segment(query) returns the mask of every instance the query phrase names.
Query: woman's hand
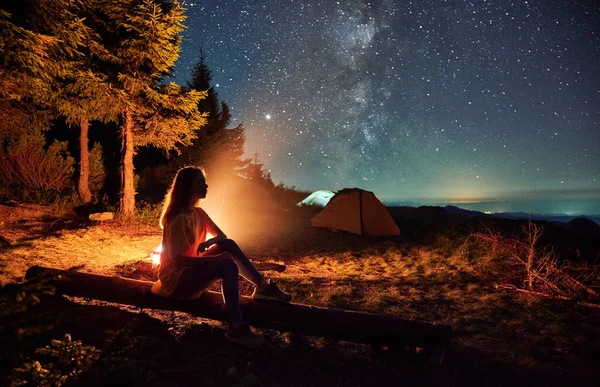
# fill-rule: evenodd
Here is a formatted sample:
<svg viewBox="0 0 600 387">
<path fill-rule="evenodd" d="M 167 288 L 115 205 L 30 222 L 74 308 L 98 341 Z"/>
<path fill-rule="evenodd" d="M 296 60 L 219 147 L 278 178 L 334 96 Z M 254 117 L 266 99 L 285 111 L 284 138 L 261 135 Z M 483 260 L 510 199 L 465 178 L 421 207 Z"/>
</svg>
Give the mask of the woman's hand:
<svg viewBox="0 0 600 387">
<path fill-rule="evenodd" d="M 209 239 L 204 242 L 200 243 L 197 250 L 197 254 L 203 253 L 213 245 L 217 243 L 221 240 L 226 239 L 226 238 L 223 233 L 213 238 Z"/>
<path fill-rule="evenodd" d="M 214 241 L 211 239 L 204 242 L 200 243 L 197 250 L 197 254 L 199 254 L 205 252 L 210 246 L 214 244 Z"/>
<path fill-rule="evenodd" d="M 211 238 L 203 242 L 198 245 L 198 251 L 196 251 L 196 254 L 199 254 L 204 252 L 210 248 L 210 246 L 214 245 L 214 244 L 219 242 L 220 238 L 218 237 L 213 237 L 215 238 Z"/>
</svg>

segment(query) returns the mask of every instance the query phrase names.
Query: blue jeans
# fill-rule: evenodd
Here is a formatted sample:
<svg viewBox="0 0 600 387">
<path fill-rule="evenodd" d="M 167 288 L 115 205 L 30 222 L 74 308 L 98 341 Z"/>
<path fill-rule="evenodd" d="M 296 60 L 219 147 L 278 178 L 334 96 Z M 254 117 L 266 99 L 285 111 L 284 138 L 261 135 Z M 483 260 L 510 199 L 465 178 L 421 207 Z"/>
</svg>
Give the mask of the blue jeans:
<svg viewBox="0 0 600 387">
<path fill-rule="evenodd" d="M 238 246 L 234 240 L 223 240 L 212 246 L 201 255 L 205 257 L 213 257 L 205 263 L 201 263 L 203 257 L 198 257 L 199 265 L 185 268 L 175 290 L 172 295 L 176 297 L 194 295 L 204 290 L 217 280 L 222 279 L 221 291 L 229 314 L 230 321 L 234 323 L 243 321 L 242 315 L 239 303 L 239 294 L 238 283 L 240 274 L 256 286 L 264 282 L 264 278 Z M 229 252 L 231 256 L 227 255 L 214 259 L 216 255 Z"/>
</svg>

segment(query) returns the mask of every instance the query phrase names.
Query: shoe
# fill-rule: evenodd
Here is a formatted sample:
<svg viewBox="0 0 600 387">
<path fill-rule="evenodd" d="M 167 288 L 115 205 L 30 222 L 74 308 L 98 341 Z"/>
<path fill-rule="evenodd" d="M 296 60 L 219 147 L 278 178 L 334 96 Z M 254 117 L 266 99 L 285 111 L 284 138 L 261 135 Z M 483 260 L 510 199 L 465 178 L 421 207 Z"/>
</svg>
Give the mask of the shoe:
<svg viewBox="0 0 600 387">
<path fill-rule="evenodd" d="M 259 288 L 257 287 L 254 292 L 252 298 L 259 300 L 265 300 L 274 301 L 287 302 L 291 301 L 293 295 L 284 292 L 279 289 L 273 280 L 270 280 L 267 286 Z"/>
<path fill-rule="evenodd" d="M 235 327 L 231 324 L 225 333 L 225 339 L 231 342 L 253 348 L 257 348 L 265 344 L 265 339 L 261 336 L 254 334 L 250 329 L 248 323 L 243 323 L 241 326 Z"/>
</svg>

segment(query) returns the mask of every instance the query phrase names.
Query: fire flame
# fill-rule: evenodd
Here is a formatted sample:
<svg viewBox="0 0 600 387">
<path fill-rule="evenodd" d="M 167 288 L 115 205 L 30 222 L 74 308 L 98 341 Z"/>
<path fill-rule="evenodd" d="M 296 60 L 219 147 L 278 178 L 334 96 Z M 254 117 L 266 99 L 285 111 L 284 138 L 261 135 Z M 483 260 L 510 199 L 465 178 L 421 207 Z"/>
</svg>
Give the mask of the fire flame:
<svg viewBox="0 0 600 387">
<path fill-rule="evenodd" d="M 158 245 L 160 246 L 156 247 L 151 255 L 151 258 L 153 266 L 159 265 L 160 263 L 160 254 L 162 250 L 162 245 Z"/>
<path fill-rule="evenodd" d="M 162 244 L 158 246 L 154 249 L 154 250 L 150 257 L 151 260 L 154 267 L 160 264 L 160 254 L 162 250 Z M 206 240 L 210 239 L 214 237 L 211 233 L 207 233 Z"/>
</svg>

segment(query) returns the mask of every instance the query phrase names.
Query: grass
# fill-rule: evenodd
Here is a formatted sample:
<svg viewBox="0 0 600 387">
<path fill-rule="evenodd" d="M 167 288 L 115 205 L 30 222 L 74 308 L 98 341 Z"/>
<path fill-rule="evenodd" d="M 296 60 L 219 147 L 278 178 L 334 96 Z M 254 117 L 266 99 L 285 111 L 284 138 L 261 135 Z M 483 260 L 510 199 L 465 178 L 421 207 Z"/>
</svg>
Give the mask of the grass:
<svg viewBox="0 0 600 387">
<path fill-rule="evenodd" d="M 12 248 L 4 254 L 2 262 L 6 267 L 0 275 L 0 281 L 4 284 L 10 282 L 21 281 L 27 268 L 34 265 L 47 266 L 64 269 L 76 266 L 83 266 L 84 271 L 106 274 L 116 274 L 114 266 L 145 259 L 160 242 L 160 236 L 154 231 L 143 232 L 138 230 L 124 234 L 116 228 L 107 225 L 78 229 L 55 236 L 32 240 L 28 245 L 20 248 Z"/>
<path fill-rule="evenodd" d="M 402 318 L 444 323 L 453 326 L 453 352 L 447 361 L 446 369 L 434 372 L 444 380 L 432 384 L 476 384 L 482 372 L 491 380 L 528 380 L 532 382 L 540 378 L 555 384 L 570 381 L 584 385 L 598 375 L 593 359 L 600 347 L 600 314 L 595 310 L 578 308 L 571 303 L 498 291 L 493 285 L 507 268 L 493 250 L 469 235 L 478 225 L 460 218 L 450 219 L 433 210 L 426 210 L 421 221 L 416 210 L 391 209 L 399 224 L 414 224 L 418 232 L 402 229 L 406 236 L 398 238 L 367 238 L 308 227 L 314 211 L 299 208 L 286 213 L 255 215 L 252 224 L 241 222 L 243 227 L 232 228 L 230 234 L 255 261 L 285 263 L 288 269 L 282 273 L 268 272 L 285 290 L 293 294 L 294 302 L 383 314 Z M 131 225 L 118 221 L 90 225 L 47 235 L 40 231 L 39 238 L 30 238 L 30 229 L 44 229 L 44 225 L 34 225 L 35 217 L 20 225 L 31 223 L 32 228 L 4 235 L 9 244 L 0 257 L 1 283 L 20 282 L 29 266 L 40 265 L 63 269 L 83 265 L 83 271 L 112 275 L 132 273 L 126 269 L 147 258 L 160 241 L 160 230 L 156 226 L 140 224 Z M 336 350 L 350 356 L 365 356 L 363 350 L 338 346 Z M 290 346 L 286 335 L 272 337 L 274 345 Z M 310 346 L 323 352 L 324 341 L 315 339 Z M 281 381 L 268 370 L 258 379 L 271 378 Z M 246 283 L 241 290 L 249 294 L 251 287 Z"/>
</svg>

